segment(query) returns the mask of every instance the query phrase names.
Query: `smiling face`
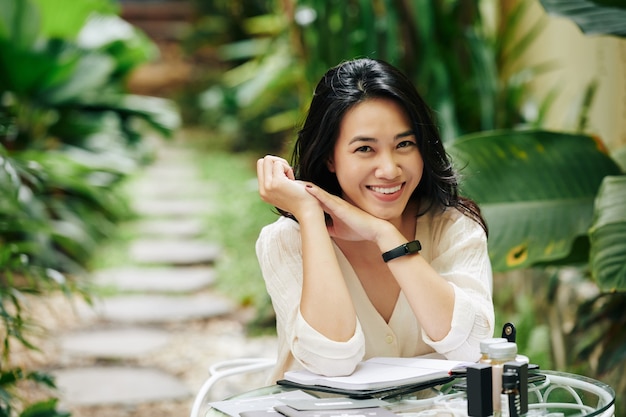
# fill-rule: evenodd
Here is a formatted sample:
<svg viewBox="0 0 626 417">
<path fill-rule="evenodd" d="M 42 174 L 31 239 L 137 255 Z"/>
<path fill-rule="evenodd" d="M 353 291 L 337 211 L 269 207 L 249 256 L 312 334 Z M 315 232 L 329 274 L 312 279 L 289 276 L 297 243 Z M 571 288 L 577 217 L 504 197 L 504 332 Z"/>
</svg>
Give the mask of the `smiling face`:
<svg viewBox="0 0 626 417">
<path fill-rule="evenodd" d="M 332 157 L 328 164 L 329 170 L 335 173 L 342 190 L 342 198 L 374 216 L 394 223 L 399 222 L 413 192 L 421 180 L 424 165 L 409 118 L 401 106 L 393 100 L 381 98 L 367 100 L 356 105 L 346 113 L 342 121 Z"/>
</svg>

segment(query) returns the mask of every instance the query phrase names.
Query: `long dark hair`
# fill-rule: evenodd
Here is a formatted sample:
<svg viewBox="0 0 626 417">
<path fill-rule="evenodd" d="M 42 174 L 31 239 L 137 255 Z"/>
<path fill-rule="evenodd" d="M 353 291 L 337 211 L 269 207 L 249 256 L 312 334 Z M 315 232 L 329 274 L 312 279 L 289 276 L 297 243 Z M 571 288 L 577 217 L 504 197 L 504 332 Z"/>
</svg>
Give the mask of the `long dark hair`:
<svg viewBox="0 0 626 417">
<path fill-rule="evenodd" d="M 335 174 L 329 171 L 327 163 L 333 152 L 339 133 L 341 122 L 346 112 L 357 104 L 372 98 L 387 98 L 399 103 L 406 112 L 410 120 L 424 164 L 423 176 L 411 198 L 420 200 L 419 217 L 433 208 L 455 207 L 478 222 L 487 232 L 487 227 L 476 204 L 458 195 L 458 179 L 447 154 L 444 149 L 432 112 L 409 79 L 395 67 L 383 61 L 364 58 L 345 62 L 328 70 L 316 87 L 307 116 L 302 127 L 298 133 L 291 161 L 297 179 L 309 181 L 331 193 L 340 196 L 341 189 Z"/>
</svg>

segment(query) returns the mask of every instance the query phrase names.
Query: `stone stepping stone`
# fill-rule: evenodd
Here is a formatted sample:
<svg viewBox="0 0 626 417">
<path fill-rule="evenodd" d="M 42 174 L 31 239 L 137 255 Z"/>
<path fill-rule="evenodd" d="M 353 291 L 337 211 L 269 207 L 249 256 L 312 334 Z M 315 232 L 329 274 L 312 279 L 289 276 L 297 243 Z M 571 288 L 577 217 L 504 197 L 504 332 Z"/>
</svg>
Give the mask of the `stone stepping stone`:
<svg viewBox="0 0 626 417">
<path fill-rule="evenodd" d="M 132 208 L 134 212 L 141 216 L 156 217 L 168 217 L 183 216 L 196 217 L 204 215 L 213 211 L 215 207 L 205 199 L 178 199 L 169 197 L 171 199 L 136 199 L 132 204 Z"/>
<path fill-rule="evenodd" d="M 137 327 L 120 328 L 93 330 L 85 330 L 63 335 L 60 339 L 60 344 L 63 351 L 73 357 L 77 356 L 109 359 L 114 358 L 137 358 L 163 347 L 168 343 L 171 337 L 169 333 L 161 330 Z"/>
<path fill-rule="evenodd" d="M 190 398 L 192 394 L 182 382 L 174 377 L 158 369 L 134 367 L 96 367 L 65 369 L 51 372 L 56 379 L 56 384 L 60 390 L 61 402 L 68 405 L 90 406 L 120 404 L 132 405 L 137 404 Z"/>
<path fill-rule="evenodd" d="M 193 238 L 198 237 L 206 226 L 198 219 L 169 219 L 164 219 L 143 220 L 134 224 L 134 228 L 143 236 L 157 236 L 173 238 Z"/>
<path fill-rule="evenodd" d="M 210 264 L 215 262 L 221 252 L 221 248 L 219 245 L 199 240 L 175 240 L 139 239 L 131 243 L 129 249 L 130 256 L 133 262 L 141 264 L 152 264 L 187 265 L 193 265 Z"/>
<path fill-rule="evenodd" d="M 167 148 L 164 152 L 160 152 L 155 158 L 150 165 L 144 168 L 149 169 L 150 167 L 159 166 L 175 167 L 186 166 L 200 167 L 193 162 L 195 158 L 197 162 L 197 152 L 186 149 Z"/>
<path fill-rule="evenodd" d="M 181 162 L 179 163 L 170 163 L 158 161 L 146 167 L 141 174 L 144 177 L 157 181 L 163 179 L 169 180 L 174 179 L 183 182 L 197 179 L 199 176 L 199 171 L 190 164 Z"/>
<path fill-rule="evenodd" d="M 203 196 L 207 198 L 217 193 L 217 186 L 209 182 L 201 182 L 197 180 L 181 182 L 174 179 L 167 179 L 157 180 L 146 178 L 141 178 L 134 181 L 127 186 L 128 194 L 136 198 L 175 198 L 194 197 Z"/>
<path fill-rule="evenodd" d="M 213 268 L 208 267 L 120 267 L 97 271 L 93 276 L 95 285 L 102 287 L 113 287 L 118 290 L 125 291 L 158 292 L 191 292 L 203 289 L 213 284 L 215 280 L 215 272 Z"/>
<path fill-rule="evenodd" d="M 235 311 L 235 306 L 233 302 L 225 298 L 209 294 L 189 296 L 137 295 L 117 296 L 94 301 L 93 308 L 83 309 L 79 313 L 85 318 L 95 317 L 111 322 L 131 324 L 135 323 L 152 324 L 177 322 L 198 319 L 203 319 L 217 317 L 229 314 Z"/>
<path fill-rule="evenodd" d="M 158 142 L 153 145 L 155 152 L 155 163 L 159 163 L 172 161 L 179 162 L 188 162 L 198 153 L 194 150 L 185 146 L 178 146 L 174 144 L 168 139 L 166 143 L 157 138 Z"/>
</svg>

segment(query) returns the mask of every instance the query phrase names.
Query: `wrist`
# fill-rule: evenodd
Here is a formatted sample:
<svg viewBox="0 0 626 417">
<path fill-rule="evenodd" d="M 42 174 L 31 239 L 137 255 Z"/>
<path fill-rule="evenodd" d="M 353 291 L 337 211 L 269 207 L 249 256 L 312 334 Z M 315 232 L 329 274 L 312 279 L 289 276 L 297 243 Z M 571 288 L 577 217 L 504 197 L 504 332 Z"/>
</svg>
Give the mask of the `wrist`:
<svg viewBox="0 0 626 417">
<path fill-rule="evenodd" d="M 421 244 L 418 240 L 414 240 L 409 242 L 402 244 L 382 254 L 383 261 L 386 263 L 392 260 L 403 256 L 417 254 L 422 249 Z"/>
<path fill-rule="evenodd" d="M 402 244 L 407 242 L 407 238 L 392 224 L 387 221 L 382 221 L 380 226 L 377 229 L 377 233 L 375 237 L 374 241 L 382 253 L 390 250 Z"/>
<path fill-rule="evenodd" d="M 299 223 L 310 223 L 325 222 L 324 213 L 320 205 L 312 205 L 303 208 L 297 211 L 297 213 L 293 213 Z"/>
</svg>

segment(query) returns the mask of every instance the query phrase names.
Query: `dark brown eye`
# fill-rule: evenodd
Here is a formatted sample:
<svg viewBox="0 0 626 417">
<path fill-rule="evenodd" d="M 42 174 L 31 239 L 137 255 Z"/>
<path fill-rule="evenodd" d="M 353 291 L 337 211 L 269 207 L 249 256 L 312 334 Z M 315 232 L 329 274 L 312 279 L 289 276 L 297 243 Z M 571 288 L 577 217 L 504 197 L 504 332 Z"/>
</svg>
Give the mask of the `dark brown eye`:
<svg viewBox="0 0 626 417">
<path fill-rule="evenodd" d="M 400 142 L 397 146 L 399 148 L 404 148 L 408 147 L 416 145 L 415 144 L 415 142 L 408 140 Z"/>
</svg>

